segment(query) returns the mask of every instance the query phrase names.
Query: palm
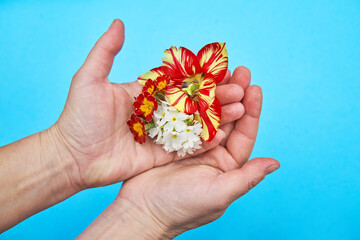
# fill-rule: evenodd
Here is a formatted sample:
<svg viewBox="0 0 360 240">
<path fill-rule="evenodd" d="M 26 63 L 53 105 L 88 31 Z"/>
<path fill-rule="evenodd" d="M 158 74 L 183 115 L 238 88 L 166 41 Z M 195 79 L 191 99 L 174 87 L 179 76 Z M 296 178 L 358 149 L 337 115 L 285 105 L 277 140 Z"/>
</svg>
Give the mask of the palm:
<svg viewBox="0 0 360 240">
<path fill-rule="evenodd" d="M 264 178 L 265 174 L 270 173 L 266 169 L 270 164 L 274 164 L 276 160 L 268 159 L 255 159 L 245 164 L 242 168 L 238 169 L 237 161 L 231 155 L 224 147 L 219 146 L 214 149 L 197 157 L 192 158 L 170 163 L 164 166 L 152 169 L 125 182 L 120 191 L 116 201 L 125 200 L 132 202 L 139 209 L 154 219 L 159 224 L 161 229 L 170 229 L 173 233 L 173 237 L 185 231 L 204 225 L 217 219 L 224 213 L 226 209 L 233 201 L 247 192 Z M 257 171 L 253 170 L 258 167 Z"/>
<path fill-rule="evenodd" d="M 258 158 L 247 162 L 255 142 L 260 114 L 262 98 L 261 91 L 258 86 L 250 86 L 250 76 L 247 68 L 237 68 L 229 82 L 239 84 L 245 91 L 245 95 L 242 101 L 245 108 L 245 114 L 237 121 L 223 125 L 222 128 L 228 137 L 222 144 L 207 152 L 192 158 L 170 163 L 166 165 L 152 169 L 125 182 L 120 191 L 117 199 L 130 201 L 145 213 L 153 217 L 162 229 L 170 229 L 175 232 L 174 236 L 188 230 L 208 223 L 220 217 L 234 200 L 243 195 L 264 178 L 266 174 L 270 173 L 279 166 L 277 160 L 266 158 Z"/>
<path fill-rule="evenodd" d="M 230 202 L 219 193 L 219 187 L 216 181 L 223 172 L 219 167 L 211 166 L 201 162 L 209 155 L 205 153 L 203 157 L 189 159 L 171 163 L 161 167 L 155 168 L 125 182 L 119 194 L 118 198 L 128 199 L 136 204 L 142 211 L 156 214 L 153 217 L 160 220 L 161 224 L 168 228 L 177 229 L 182 232 L 202 225 L 212 221 L 221 216 Z M 213 151 L 223 151 L 219 149 L 214 149 Z M 167 216 L 171 216 L 170 220 Z"/>
<path fill-rule="evenodd" d="M 74 84 L 71 88 L 68 100 L 63 113 L 58 123 L 61 128 L 63 133 L 67 136 L 68 141 L 72 141 L 72 153 L 76 160 L 79 167 L 81 176 L 87 186 L 107 185 L 130 177 L 155 166 L 169 162 L 175 157 L 175 153 L 167 154 L 160 146 L 149 141 L 141 145 L 135 142 L 131 133 L 126 123 L 130 115 L 133 111 L 132 102 L 134 98 L 141 90 L 141 85 L 135 82 L 124 84 L 115 84 L 105 80 L 96 84 L 78 85 Z"/>
</svg>

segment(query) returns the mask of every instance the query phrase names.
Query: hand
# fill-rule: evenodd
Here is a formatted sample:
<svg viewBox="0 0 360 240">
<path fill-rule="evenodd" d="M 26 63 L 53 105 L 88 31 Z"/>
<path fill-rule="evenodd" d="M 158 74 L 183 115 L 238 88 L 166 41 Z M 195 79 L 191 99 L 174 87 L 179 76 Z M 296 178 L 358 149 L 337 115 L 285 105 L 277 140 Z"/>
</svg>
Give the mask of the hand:
<svg viewBox="0 0 360 240">
<path fill-rule="evenodd" d="M 72 183 L 80 189 L 106 185 L 125 180 L 155 166 L 159 166 L 179 159 L 175 153 L 168 154 L 158 145 L 149 140 L 143 145 L 136 143 L 126 123 L 133 110 L 132 104 L 135 98 L 141 91 L 142 86 L 136 82 L 121 84 L 110 83 L 107 77 L 111 69 L 115 55 L 120 51 L 124 41 L 124 26 L 120 20 L 115 20 L 108 30 L 98 41 L 90 53 L 85 62 L 73 79 L 65 107 L 58 121 L 50 129 L 49 134 L 60 143 L 62 149 L 67 149 L 66 157 L 71 158 L 74 163 L 74 167 L 69 169 L 69 174 Z M 242 88 L 237 85 L 233 84 L 223 84 L 217 88 L 216 94 L 222 105 L 222 125 L 226 124 L 241 117 L 244 109 L 240 101 L 243 95 Z M 203 144 L 203 148 L 197 151 L 197 155 L 218 145 L 224 136 L 224 132 L 219 131 L 213 142 Z M 224 79 L 224 83 L 228 81 L 230 77 L 229 71 Z"/>
<path fill-rule="evenodd" d="M 250 86 L 250 73 L 246 68 L 242 67 L 236 69 L 229 83 L 235 83 L 245 88 L 243 103 L 245 110 L 244 116 L 233 124 L 223 127 L 231 129 L 228 133 L 228 139 L 223 142 L 224 146 L 218 146 L 207 152 L 192 158 L 170 163 L 166 165 L 152 169 L 129 180 L 124 183 L 112 207 L 117 206 L 121 208 L 124 202 L 128 202 L 145 216 L 144 219 L 153 219 L 144 224 L 153 227 L 157 226 L 157 230 L 151 229 L 163 236 L 174 237 L 187 230 L 195 228 L 215 220 L 221 216 L 232 202 L 246 193 L 261 181 L 268 174 L 279 168 L 279 164 L 276 160 L 268 158 L 256 158 L 247 162 L 252 150 L 256 138 L 262 102 L 262 96 L 261 89 L 257 86 Z"/>
</svg>

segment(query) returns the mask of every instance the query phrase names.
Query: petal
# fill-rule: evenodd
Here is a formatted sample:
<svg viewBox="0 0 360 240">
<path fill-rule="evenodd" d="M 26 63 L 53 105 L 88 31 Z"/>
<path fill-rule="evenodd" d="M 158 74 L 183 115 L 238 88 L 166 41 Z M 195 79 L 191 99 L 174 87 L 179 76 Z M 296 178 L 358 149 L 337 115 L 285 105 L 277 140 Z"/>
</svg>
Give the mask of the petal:
<svg viewBox="0 0 360 240">
<path fill-rule="evenodd" d="M 189 50 L 181 46 L 178 50 L 176 47 L 172 46 L 172 47 L 164 51 L 165 57 L 162 58 L 163 62 L 162 66 L 168 67 L 171 70 L 167 73 L 170 75 L 176 80 L 181 80 L 185 77 L 189 77 L 202 72 L 199 62 L 195 54 Z"/>
<path fill-rule="evenodd" d="M 212 43 L 205 46 L 198 52 L 197 56 L 199 60 L 201 66 L 203 70 L 206 74 L 210 73 L 215 76 L 216 83 L 218 83 L 223 80 L 224 77 L 227 71 L 228 65 L 228 58 L 227 51 L 225 45 L 225 43 L 221 43 L 217 42 L 216 43 Z"/>
<path fill-rule="evenodd" d="M 214 76 L 210 74 L 207 74 L 202 81 L 199 88 L 199 105 L 201 110 L 205 111 L 208 109 L 213 102 L 215 98 L 215 93 L 216 85 Z"/>
<path fill-rule="evenodd" d="M 152 69 L 148 72 L 140 75 L 137 80 L 142 85 L 144 85 L 148 79 L 150 79 L 154 81 L 156 80 L 156 78 L 162 75 L 165 75 L 168 70 L 167 67 L 161 66 L 160 67 L 154 68 Z"/>
<path fill-rule="evenodd" d="M 205 111 L 201 111 L 200 109 L 200 116 L 202 120 L 202 124 L 203 130 L 201 134 L 201 137 L 206 141 L 210 142 L 215 136 L 219 126 L 221 117 L 221 106 L 219 101 L 215 97 L 213 104 Z"/>
<path fill-rule="evenodd" d="M 165 90 L 165 94 L 166 96 L 169 100 L 170 104 L 178 110 L 178 111 L 183 112 L 188 114 L 192 114 L 198 110 L 197 104 L 184 92 L 181 89 L 181 88 L 175 85 L 168 85 Z"/>
</svg>

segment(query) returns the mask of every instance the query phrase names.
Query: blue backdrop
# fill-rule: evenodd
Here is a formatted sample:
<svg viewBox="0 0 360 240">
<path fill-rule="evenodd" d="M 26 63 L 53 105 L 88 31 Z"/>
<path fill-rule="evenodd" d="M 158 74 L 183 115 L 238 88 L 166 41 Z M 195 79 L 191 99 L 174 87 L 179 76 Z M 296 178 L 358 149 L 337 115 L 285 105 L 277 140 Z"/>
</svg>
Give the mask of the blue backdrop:
<svg viewBox="0 0 360 240">
<path fill-rule="evenodd" d="M 118 83 L 135 80 L 138 75 L 159 64 L 163 50 L 173 45 L 187 47 L 195 52 L 208 42 L 226 41 L 229 55 L 229 66 L 231 70 L 240 65 L 247 66 L 252 72 L 252 83 L 262 86 L 264 97 L 263 111 L 258 139 L 252 156 L 270 156 L 279 160 L 283 166 L 248 194 L 235 202 L 220 220 L 182 235 L 177 239 L 360 239 L 360 196 L 359 129 L 360 106 L 358 97 L 360 89 L 360 1 L 181 1 L 148 1 L 52 1 L 0 0 L 0 145 L 4 145 L 49 127 L 56 121 L 64 105 L 72 76 L 81 65 L 95 42 L 116 17 L 122 19 L 126 27 L 126 40 L 122 51 L 117 57 L 109 79 Z M 115 197 L 121 184 L 84 191 L 59 204 L 28 219 L 1 235 L 0 239 L 72 239 L 82 232 Z"/>
</svg>

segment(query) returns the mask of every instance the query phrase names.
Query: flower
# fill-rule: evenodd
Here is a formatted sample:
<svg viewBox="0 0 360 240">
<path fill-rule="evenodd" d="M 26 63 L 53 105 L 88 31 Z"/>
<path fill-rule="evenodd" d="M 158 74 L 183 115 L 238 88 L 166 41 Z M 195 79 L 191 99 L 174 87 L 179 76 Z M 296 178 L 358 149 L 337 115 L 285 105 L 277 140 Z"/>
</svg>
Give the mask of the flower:
<svg viewBox="0 0 360 240">
<path fill-rule="evenodd" d="M 187 124 L 183 121 L 186 120 L 188 117 L 188 115 L 184 113 L 176 111 L 167 111 L 163 119 L 167 122 L 164 126 L 164 130 L 167 131 L 173 131 L 174 129 L 179 132 L 180 132 L 186 129 Z"/>
<path fill-rule="evenodd" d="M 155 85 L 158 90 L 159 91 L 160 91 L 164 90 L 166 86 L 167 86 L 170 81 L 171 77 L 168 75 L 162 75 L 158 77 L 157 77 L 155 81 Z"/>
<path fill-rule="evenodd" d="M 184 130 L 186 137 L 187 140 L 192 142 L 197 141 L 199 137 L 198 137 L 202 130 L 201 124 L 197 123 L 195 123 L 195 124 L 191 126 L 187 126 L 185 130 Z"/>
<path fill-rule="evenodd" d="M 183 157 L 188 153 L 188 154 L 192 154 L 197 150 L 201 148 L 201 143 L 202 143 L 200 138 L 198 136 L 198 141 L 194 142 L 186 142 L 184 143 L 182 148 L 177 151 L 178 156 Z M 192 147 L 190 147 L 190 144 L 192 144 Z"/>
<path fill-rule="evenodd" d="M 163 140 L 165 144 L 164 147 L 165 150 L 169 152 L 176 151 L 180 150 L 182 148 L 182 144 L 186 139 L 186 137 L 182 131 L 181 133 L 174 131 L 165 131 L 163 136 Z"/>
<path fill-rule="evenodd" d="M 153 116 L 153 111 L 158 109 L 158 103 L 154 96 L 150 95 L 150 93 L 148 92 L 144 92 L 137 97 L 136 100 L 133 105 L 135 109 L 135 114 L 138 115 L 143 116 L 146 120 L 147 121 L 151 121 Z"/>
<path fill-rule="evenodd" d="M 154 127 L 149 129 L 149 137 L 154 138 L 156 135 L 157 137 L 157 139 L 155 141 L 156 143 L 163 144 L 162 138 L 163 132 L 163 128 L 160 126 L 156 126 Z"/>
<path fill-rule="evenodd" d="M 155 143 L 162 144 L 164 149 L 169 152 L 177 151 L 178 156 L 184 156 L 188 153 L 191 154 L 195 151 L 201 147 L 201 143 L 200 133 L 202 132 L 202 128 L 201 124 L 194 119 L 194 116 L 179 112 L 173 107 L 167 103 L 168 99 L 166 97 L 164 101 L 160 101 L 161 103 L 156 111 L 154 111 L 153 123 L 153 127 L 149 129 L 149 135 L 152 139 L 156 137 Z"/>
<path fill-rule="evenodd" d="M 143 121 L 138 117 L 136 115 L 132 114 L 130 119 L 127 123 L 130 129 L 134 136 L 135 141 L 139 142 L 141 144 L 146 142 L 146 137 L 147 137 L 145 129 L 145 125 Z"/>
<path fill-rule="evenodd" d="M 148 92 L 149 94 L 153 94 L 155 90 L 155 86 L 154 81 L 153 82 L 150 78 L 148 81 L 147 80 L 142 90 L 142 92 Z"/>
<path fill-rule="evenodd" d="M 197 117 L 203 128 L 201 136 L 205 141 L 211 141 L 214 137 L 218 129 L 220 123 L 221 111 L 220 103 L 215 96 L 215 92 L 216 84 L 222 81 L 226 73 L 228 65 L 228 58 L 225 43 L 217 43 L 205 45 L 196 55 L 189 50 L 183 47 L 178 48 L 172 47 L 164 51 L 163 63 L 160 67 L 155 68 L 144 74 L 140 75 L 138 79 L 139 83 L 143 84 L 149 79 L 155 81 L 159 77 L 167 75 L 171 77 L 171 80 L 165 89 L 165 94 L 168 98 L 170 104 L 178 110 L 184 113 L 191 114 L 198 112 Z"/>
<path fill-rule="evenodd" d="M 166 119 L 164 118 L 166 114 L 168 114 L 169 109 L 169 105 L 165 104 L 167 103 L 162 102 L 162 103 L 154 113 L 154 121 L 157 125 L 162 126 L 166 123 Z"/>
</svg>

